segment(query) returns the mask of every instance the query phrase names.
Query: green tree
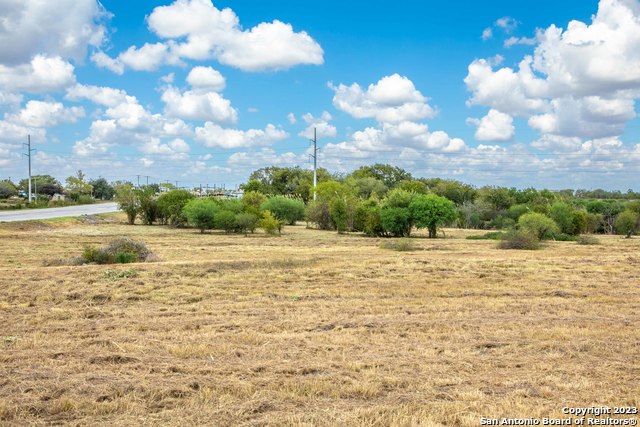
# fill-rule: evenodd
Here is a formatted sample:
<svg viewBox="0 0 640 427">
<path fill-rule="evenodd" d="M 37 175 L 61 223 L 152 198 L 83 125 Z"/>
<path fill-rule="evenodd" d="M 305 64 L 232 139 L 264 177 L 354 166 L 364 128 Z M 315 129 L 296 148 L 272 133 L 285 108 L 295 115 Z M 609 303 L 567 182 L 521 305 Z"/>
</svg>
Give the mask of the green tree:
<svg viewBox="0 0 640 427">
<path fill-rule="evenodd" d="M 429 192 L 429 188 L 422 181 L 416 180 L 406 180 L 399 183 L 396 188 L 401 189 L 408 192 L 412 192 L 418 194 L 426 194 Z"/>
<path fill-rule="evenodd" d="M 261 217 L 261 206 L 266 200 L 266 196 L 260 192 L 256 191 L 245 191 L 241 200 L 243 205 L 244 212 L 251 213 L 257 217 Z"/>
<path fill-rule="evenodd" d="M 104 178 L 99 178 L 89 182 L 93 188 L 93 196 L 98 199 L 105 200 L 112 200 L 115 194 L 115 188 L 109 184 Z"/>
<path fill-rule="evenodd" d="M 261 208 L 262 211 L 268 210 L 277 218 L 285 222 L 290 225 L 295 225 L 296 221 L 304 219 L 305 211 L 305 206 L 303 201 L 281 196 L 276 196 L 268 199 L 262 203 Z"/>
<path fill-rule="evenodd" d="M 373 196 L 383 197 L 388 190 L 385 184 L 379 179 L 372 177 L 355 178 L 351 177 L 345 180 L 346 184 L 354 189 L 354 193 L 364 199 L 368 199 Z"/>
<path fill-rule="evenodd" d="M 559 227 L 561 233 L 572 235 L 579 234 L 579 230 L 576 230 L 574 219 L 575 213 L 574 215 L 575 210 L 572 206 L 566 203 L 562 202 L 555 202 L 550 208 L 549 215 L 553 221 L 554 220 Z"/>
<path fill-rule="evenodd" d="M 183 213 L 183 209 L 186 204 L 195 197 L 193 194 L 186 190 L 175 189 L 167 192 L 163 193 L 158 197 L 157 201 L 160 217 L 164 219 L 164 221 L 174 226 L 180 226 L 187 223 L 187 219 Z"/>
<path fill-rule="evenodd" d="M 615 228 L 618 234 L 624 235 L 628 238 L 637 231 L 638 227 L 639 219 L 639 215 L 631 210 L 625 210 L 619 214 L 616 218 L 615 224 Z"/>
<path fill-rule="evenodd" d="M 461 206 L 466 203 L 471 203 L 477 198 L 477 191 L 473 186 L 461 183 L 462 182 L 451 180 L 446 180 L 438 178 L 433 178 L 429 179 L 421 179 L 433 193 L 440 196 L 445 197 L 454 202 L 457 206 Z"/>
<path fill-rule="evenodd" d="M 82 170 L 78 170 L 76 176 L 71 176 L 66 179 L 66 185 L 67 191 L 72 195 L 72 199 L 74 194 L 83 195 L 87 195 L 91 194 L 93 187 L 90 183 L 86 181 L 85 175 Z"/>
<path fill-rule="evenodd" d="M 60 189 L 59 193 L 62 193 L 62 187 L 59 181 L 53 177 L 49 175 L 32 175 L 32 191 L 34 191 L 35 183 L 37 182 L 38 189 L 38 193 L 40 193 L 40 187 L 49 184 L 53 185 Z M 26 193 L 28 192 L 28 179 L 26 178 L 19 181 L 18 186 L 19 191 Z"/>
<path fill-rule="evenodd" d="M 410 212 L 408 208 L 392 207 L 383 207 L 380 211 L 380 217 L 382 228 L 387 232 L 396 237 L 410 237 L 412 226 Z"/>
<path fill-rule="evenodd" d="M 409 206 L 411 217 L 414 223 L 417 228 L 427 228 L 429 233 L 429 238 L 437 238 L 437 228 L 452 223 L 456 218 L 456 210 L 453 202 L 443 197 L 431 193 L 426 195 L 418 195 L 413 198 Z"/>
<path fill-rule="evenodd" d="M 129 225 L 133 225 L 134 223 L 140 208 L 139 200 L 132 184 L 128 183 L 120 184 L 115 187 L 116 196 L 115 197 L 119 205 L 119 209 L 125 212 L 127 216 Z"/>
<path fill-rule="evenodd" d="M 214 228 L 216 212 L 218 208 L 216 204 L 213 200 L 206 198 L 199 199 L 194 199 L 188 202 L 183 208 L 183 212 L 189 224 L 199 229 L 202 234 L 206 230 Z"/>
<path fill-rule="evenodd" d="M 336 198 L 332 203 L 330 212 L 332 220 L 337 230 L 340 234 L 344 233 L 347 229 L 348 223 L 348 216 L 347 205 L 344 200 L 340 198 Z"/>
<path fill-rule="evenodd" d="M 158 219 L 160 212 L 157 201 L 156 192 L 154 188 L 150 186 L 144 186 L 134 190 L 138 199 L 139 207 L 139 214 L 144 225 L 151 225 Z"/>
<path fill-rule="evenodd" d="M 550 218 L 542 214 L 536 213 L 528 213 L 523 215 L 519 218 L 518 225 L 520 229 L 533 235 L 540 240 L 551 238 L 556 234 L 560 232 L 558 225 Z"/>
<path fill-rule="evenodd" d="M 4 181 L 0 181 L 0 199 L 6 199 L 10 197 L 17 196 L 18 194 L 18 189 L 14 183 L 8 180 L 2 180 Z"/>
<path fill-rule="evenodd" d="M 376 164 L 372 166 L 362 166 L 351 174 L 350 177 L 357 178 L 373 177 L 383 182 L 386 187 L 390 189 L 395 188 L 401 181 L 409 181 L 413 179 L 412 175 L 403 169 L 386 164 Z"/>
</svg>

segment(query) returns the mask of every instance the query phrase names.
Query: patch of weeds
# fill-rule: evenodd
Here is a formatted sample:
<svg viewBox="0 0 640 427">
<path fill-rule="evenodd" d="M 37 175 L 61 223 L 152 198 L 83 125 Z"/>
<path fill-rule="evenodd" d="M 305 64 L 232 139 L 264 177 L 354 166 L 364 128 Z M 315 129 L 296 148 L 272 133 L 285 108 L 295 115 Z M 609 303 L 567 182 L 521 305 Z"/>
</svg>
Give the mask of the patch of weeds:
<svg viewBox="0 0 640 427">
<path fill-rule="evenodd" d="M 406 251 L 416 251 L 417 249 L 413 241 L 407 238 L 403 238 L 405 239 L 401 239 L 385 242 L 384 242 L 379 246 L 383 249 L 386 249 L 403 252 Z"/>
<path fill-rule="evenodd" d="M 133 278 L 138 277 L 138 271 L 133 269 L 121 270 L 112 269 L 108 269 L 103 272 L 104 278 L 108 280 L 116 280 L 128 278 Z"/>
<path fill-rule="evenodd" d="M 15 343 L 20 338 L 17 336 L 2 336 L 1 338 L 4 343 L 11 344 Z"/>
<path fill-rule="evenodd" d="M 499 231 L 497 232 L 489 232 L 482 235 L 467 236 L 466 239 L 469 240 L 501 240 L 503 236 L 506 233 Z"/>
<path fill-rule="evenodd" d="M 498 244 L 498 249 L 507 249 L 530 250 L 536 250 L 540 248 L 540 241 L 533 234 L 520 231 L 512 231 L 504 234 L 504 235 Z"/>
<path fill-rule="evenodd" d="M 582 235 L 578 237 L 577 242 L 578 244 L 583 245 L 598 245 L 600 244 L 600 240 L 594 236 L 586 235 Z"/>
</svg>

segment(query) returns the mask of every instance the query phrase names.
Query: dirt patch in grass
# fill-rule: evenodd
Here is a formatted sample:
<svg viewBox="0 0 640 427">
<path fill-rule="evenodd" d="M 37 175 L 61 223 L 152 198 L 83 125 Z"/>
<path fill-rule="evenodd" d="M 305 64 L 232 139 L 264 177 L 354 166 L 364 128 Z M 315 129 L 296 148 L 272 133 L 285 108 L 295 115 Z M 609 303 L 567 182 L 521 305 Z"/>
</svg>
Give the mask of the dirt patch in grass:
<svg viewBox="0 0 640 427">
<path fill-rule="evenodd" d="M 583 246 L 570 242 L 552 242 L 540 251 L 501 251 L 493 241 L 467 240 L 463 230 L 447 230 L 447 239 L 416 241 L 419 252 L 380 251 L 381 240 L 288 226 L 281 238 L 196 233 L 192 230 L 122 225 L 115 221 L 97 224 L 79 223 L 27 231 L 0 225 L 0 425 L 216 425 L 362 426 L 479 425 L 480 417 L 562 417 L 562 406 L 639 406 L 638 357 L 640 299 L 638 267 L 640 240 L 603 236 L 599 246 Z M 42 260 L 74 256 L 87 245 L 99 245 L 118 236 L 144 240 L 163 261 L 132 266 L 42 266 Z"/>
</svg>

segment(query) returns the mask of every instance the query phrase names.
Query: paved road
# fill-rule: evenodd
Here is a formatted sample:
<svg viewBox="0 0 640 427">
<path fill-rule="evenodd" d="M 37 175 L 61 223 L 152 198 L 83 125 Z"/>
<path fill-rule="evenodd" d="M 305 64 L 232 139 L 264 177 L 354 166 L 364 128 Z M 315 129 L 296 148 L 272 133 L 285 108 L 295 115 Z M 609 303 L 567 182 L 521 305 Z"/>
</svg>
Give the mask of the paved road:
<svg viewBox="0 0 640 427">
<path fill-rule="evenodd" d="M 49 219 L 61 217 L 68 217 L 116 212 L 118 211 L 118 203 L 101 203 L 99 204 L 72 206 L 57 208 L 35 209 L 29 209 L 6 211 L 0 211 L 0 222 L 10 222 Z"/>
</svg>

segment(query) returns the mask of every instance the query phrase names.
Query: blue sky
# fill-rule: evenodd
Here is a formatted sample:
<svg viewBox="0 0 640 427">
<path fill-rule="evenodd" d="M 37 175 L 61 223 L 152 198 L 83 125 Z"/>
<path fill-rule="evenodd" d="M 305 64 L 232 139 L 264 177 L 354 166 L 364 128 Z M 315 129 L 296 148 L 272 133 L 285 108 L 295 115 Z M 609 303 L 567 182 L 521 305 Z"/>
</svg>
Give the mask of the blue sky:
<svg viewBox="0 0 640 427">
<path fill-rule="evenodd" d="M 0 177 L 24 178 L 27 168 L 21 145 L 31 133 L 34 149 L 33 170 L 63 179 L 81 168 L 88 176 L 119 180 L 178 181 L 180 186 L 224 184 L 229 188 L 245 181 L 252 170 L 269 165 L 310 167 L 308 138 L 314 125 L 319 131 L 319 165 L 335 172 L 348 172 L 361 165 L 379 162 L 401 166 L 417 176 L 451 178 L 479 185 L 504 185 L 522 187 L 636 189 L 640 170 L 640 121 L 635 114 L 640 93 L 640 4 L 639 0 L 539 1 L 534 7 L 520 2 L 393 2 L 323 2 L 314 7 L 302 2 L 215 2 L 200 0 L 125 2 L 113 0 L 60 0 L 51 5 L 31 0 L 3 0 L 0 7 Z"/>
</svg>

